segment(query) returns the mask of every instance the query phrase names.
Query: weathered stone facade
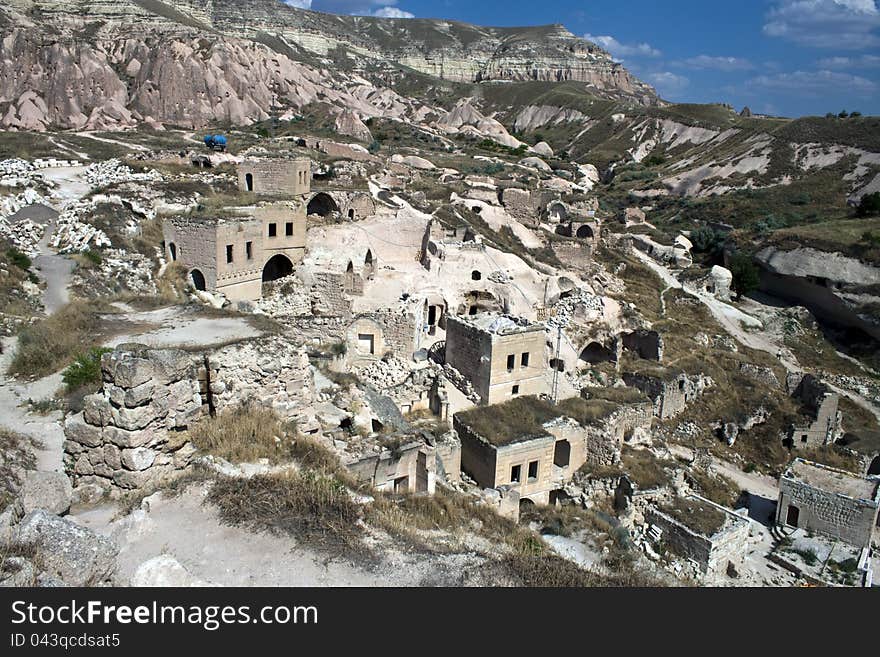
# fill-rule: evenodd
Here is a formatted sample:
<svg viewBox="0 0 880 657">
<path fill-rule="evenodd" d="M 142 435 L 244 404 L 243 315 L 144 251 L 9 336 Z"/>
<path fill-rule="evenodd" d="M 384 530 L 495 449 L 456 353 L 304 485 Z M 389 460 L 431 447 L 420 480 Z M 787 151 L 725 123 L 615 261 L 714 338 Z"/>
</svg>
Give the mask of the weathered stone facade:
<svg viewBox="0 0 880 657">
<path fill-rule="evenodd" d="M 840 540 L 860 548 L 870 545 L 880 506 L 880 477 L 865 478 L 840 470 L 801 459 L 795 459 L 780 479 L 780 490 L 777 508 L 777 524 L 803 528 Z"/>
<path fill-rule="evenodd" d="M 701 375 L 695 376 L 689 376 L 683 373 L 673 377 L 656 376 L 642 373 L 624 373 L 622 377 L 627 386 L 636 388 L 648 396 L 654 403 L 654 414 L 661 419 L 666 419 L 674 417 L 685 410 L 686 406 L 706 389 L 712 385 L 712 380 Z"/>
<path fill-rule="evenodd" d="M 90 484 L 109 490 L 142 488 L 186 467 L 194 451 L 182 432 L 203 413 L 196 368 L 190 354 L 179 350 L 153 349 L 138 344 L 124 344 L 103 356 L 101 365 L 104 382 L 101 392 L 85 397 L 83 412 L 69 417 L 65 423 L 64 461 L 66 470 L 75 486 Z"/>
<path fill-rule="evenodd" d="M 410 360 L 416 348 L 417 335 L 421 328 L 420 319 L 404 308 L 396 310 L 387 309 L 359 316 L 351 323 L 346 333 L 347 352 L 349 363 L 358 364 L 392 355 L 405 360 Z"/>
<path fill-rule="evenodd" d="M 479 395 L 482 404 L 499 403 L 521 395 L 537 395 L 550 393 L 545 325 L 515 319 L 496 313 L 485 313 L 471 317 L 459 317 L 451 316 L 447 318 L 446 362 L 461 373 L 472 385 Z"/>
<path fill-rule="evenodd" d="M 260 299 L 262 282 L 275 280 L 292 272 L 293 266 L 301 261 L 305 253 L 307 206 L 311 178 L 309 160 L 294 160 L 247 160 L 239 166 L 239 184 L 242 189 L 260 195 L 290 199 L 248 206 L 226 209 L 219 216 L 189 215 L 170 217 L 163 222 L 163 237 L 166 260 L 183 263 L 195 289 L 220 292 L 233 301 Z"/>
<path fill-rule="evenodd" d="M 260 195 L 274 196 L 286 198 L 308 194 L 310 190 L 311 172 L 310 160 L 305 157 L 295 159 L 246 159 L 237 166 L 238 183 L 240 191 L 248 191 Z"/>
<path fill-rule="evenodd" d="M 800 401 L 808 411 L 812 421 L 806 424 L 793 424 L 789 427 L 788 438 L 792 447 L 822 446 L 835 442 L 842 434 L 841 415 L 838 409 L 839 396 L 813 375 L 803 375 L 792 373 L 787 380 L 788 387 L 794 397 Z"/>
<path fill-rule="evenodd" d="M 725 520 L 722 528 L 708 536 L 692 528 L 656 507 L 651 506 L 645 513 L 646 522 L 660 529 L 661 543 L 674 553 L 693 562 L 705 578 L 716 582 L 726 576 L 730 567 L 736 570 L 740 569 L 748 552 L 749 528 L 749 521 L 719 507 L 719 512 L 725 514 Z"/>
</svg>

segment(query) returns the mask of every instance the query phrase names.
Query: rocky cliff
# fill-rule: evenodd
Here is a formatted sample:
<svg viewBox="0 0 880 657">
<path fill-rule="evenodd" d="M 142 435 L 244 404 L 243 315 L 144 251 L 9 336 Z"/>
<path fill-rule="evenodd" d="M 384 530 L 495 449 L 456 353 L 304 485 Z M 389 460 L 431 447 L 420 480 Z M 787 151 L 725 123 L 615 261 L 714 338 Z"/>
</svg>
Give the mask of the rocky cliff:
<svg viewBox="0 0 880 657">
<path fill-rule="evenodd" d="M 637 80 L 599 48 L 570 34 L 560 26 L 533 28 L 485 28 L 441 21 L 384 19 L 330 15 L 294 9 L 274 0 L 226 0 L 202 2 L 187 0 L 80 0 L 64 3 L 53 0 L 12 0 L 0 8 L 0 127 L 31 129 L 63 128 L 104 129 L 146 122 L 198 127 L 213 123 L 243 124 L 266 119 L 273 97 L 294 110 L 318 101 L 354 109 L 363 117 L 389 114 L 389 94 L 393 115 L 399 117 L 421 104 L 369 83 L 364 73 L 404 68 L 455 81 L 578 80 L 595 93 L 648 105 L 659 102 L 651 88 Z"/>
</svg>

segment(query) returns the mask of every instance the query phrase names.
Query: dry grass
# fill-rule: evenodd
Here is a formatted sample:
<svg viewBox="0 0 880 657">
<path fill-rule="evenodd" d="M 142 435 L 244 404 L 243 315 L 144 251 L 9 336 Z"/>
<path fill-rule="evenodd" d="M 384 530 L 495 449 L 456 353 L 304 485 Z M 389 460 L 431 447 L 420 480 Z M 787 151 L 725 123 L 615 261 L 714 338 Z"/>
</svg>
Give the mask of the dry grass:
<svg viewBox="0 0 880 657">
<path fill-rule="evenodd" d="M 101 337 L 102 322 L 99 312 L 101 307 L 81 301 L 76 301 L 68 304 L 52 315 L 23 328 L 19 334 L 17 350 L 9 369 L 10 374 L 38 378 L 51 374 L 69 365 L 78 354 L 98 345 Z"/>
<path fill-rule="evenodd" d="M 253 530 L 293 536 L 300 542 L 326 551 L 351 557 L 365 556 L 369 553 L 360 541 L 362 510 L 353 500 L 346 486 L 337 477 L 317 472 L 288 473 L 260 475 L 248 479 L 222 478 L 215 482 L 208 495 L 208 501 L 218 507 L 222 521 L 231 525 L 244 526 Z"/>
<path fill-rule="evenodd" d="M 514 522 L 501 516 L 490 506 L 477 502 L 471 497 L 452 491 L 438 489 L 434 496 L 392 495 L 378 494 L 368 511 L 368 520 L 374 525 L 381 528 L 394 537 L 405 540 L 412 548 L 433 551 L 420 532 L 437 530 L 456 534 L 471 532 L 518 551 L 541 545 L 540 539 L 527 529 L 520 527 Z"/>
<path fill-rule="evenodd" d="M 826 465 L 830 467 L 859 474 L 863 471 L 861 459 L 858 455 L 852 453 L 848 450 L 835 445 L 828 445 L 824 446 L 796 450 L 794 455 L 817 463 Z"/>
<path fill-rule="evenodd" d="M 637 449 L 624 445 L 622 449 L 620 463 L 610 466 L 598 466 L 588 463 L 581 467 L 579 472 L 594 478 L 599 478 L 626 475 L 637 488 L 643 490 L 650 490 L 669 485 L 672 481 L 672 471 L 680 466 L 676 461 L 659 457 L 649 450 L 645 449 Z"/>
<path fill-rule="evenodd" d="M 291 460 L 292 454 L 290 437 L 284 424 L 274 411 L 251 404 L 232 409 L 228 409 L 214 417 L 206 417 L 195 424 L 190 431 L 190 436 L 194 446 L 203 452 L 223 458 L 233 463 L 243 463 L 252 462 L 265 458 L 274 463 Z"/>
<path fill-rule="evenodd" d="M 708 537 L 718 532 L 724 525 L 726 518 L 725 513 L 706 503 L 690 498 L 677 497 L 671 502 L 660 507 L 661 511 L 677 520 L 692 530 Z"/>
<path fill-rule="evenodd" d="M 739 499 L 742 492 L 740 488 L 728 478 L 718 474 L 710 474 L 701 470 L 693 470 L 686 473 L 686 478 L 698 494 L 722 506 L 732 508 Z"/>
<path fill-rule="evenodd" d="M 302 435 L 294 440 L 290 453 L 293 458 L 304 467 L 331 473 L 338 472 L 340 468 L 340 463 L 337 455 L 317 439 Z"/>
</svg>

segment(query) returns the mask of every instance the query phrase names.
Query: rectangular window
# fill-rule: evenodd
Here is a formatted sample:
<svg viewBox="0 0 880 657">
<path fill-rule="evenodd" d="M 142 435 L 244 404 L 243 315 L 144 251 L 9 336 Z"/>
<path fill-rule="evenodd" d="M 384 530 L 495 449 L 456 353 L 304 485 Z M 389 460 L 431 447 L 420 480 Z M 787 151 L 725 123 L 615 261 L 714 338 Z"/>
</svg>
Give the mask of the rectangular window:
<svg viewBox="0 0 880 657">
<path fill-rule="evenodd" d="M 520 391 L 520 386 L 518 385 L 514 385 L 512 388 L 512 395 L 518 395 Z"/>
<path fill-rule="evenodd" d="M 536 480 L 538 477 L 538 461 L 533 461 L 528 463 L 528 480 Z"/>
<path fill-rule="evenodd" d="M 293 235 L 293 223 L 288 221 L 285 225 L 285 235 L 289 237 Z"/>
<path fill-rule="evenodd" d="M 247 243 L 246 241 L 246 256 L 247 260 L 252 260 L 253 258 L 252 246 L 252 242 L 248 241 Z"/>
<path fill-rule="evenodd" d="M 528 367 L 530 354 L 528 352 L 526 353 L 522 353 L 521 358 L 521 363 L 522 367 Z"/>
<path fill-rule="evenodd" d="M 277 233 L 277 227 L 276 223 L 270 223 L 268 227 L 268 235 L 271 239 L 271 237 L 276 237 Z"/>
<path fill-rule="evenodd" d="M 514 369 L 515 365 L 515 355 L 508 355 L 507 358 L 507 367 L 508 371 L 512 371 Z"/>
<path fill-rule="evenodd" d="M 520 483 L 521 479 L 521 465 L 514 465 L 511 469 L 511 474 L 510 479 L 511 483 Z"/>
<path fill-rule="evenodd" d="M 226 248 L 226 262 L 228 263 L 232 263 L 233 261 L 233 245 L 227 245 Z"/>
</svg>

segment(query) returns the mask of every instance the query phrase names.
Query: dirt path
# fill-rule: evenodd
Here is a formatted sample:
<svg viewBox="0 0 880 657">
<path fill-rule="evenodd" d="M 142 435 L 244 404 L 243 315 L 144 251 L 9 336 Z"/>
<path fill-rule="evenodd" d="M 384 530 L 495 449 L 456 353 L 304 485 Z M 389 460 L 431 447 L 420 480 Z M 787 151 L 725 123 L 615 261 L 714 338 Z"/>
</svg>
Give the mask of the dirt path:
<svg viewBox="0 0 880 657">
<path fill-rule="evenodd" d="M 83 136 L 97 141 L 121 146 L 135 151 L 144 152 L 148 152 L 152 150 L 140 144 L 125 142 L 118 140 L 103 137 L 99 137 L 89 132 L 78 132 L 76 136 Z"/>
<path fill-rule="evenodd" d="M 773 340 L 766 332 L 760 331 L 763 326 L 761 321 L 737 308 L 709 296 L 686 290 L 678 280 L 668 269 L 640 251 L 634 250 L 636 257 L 656 273 L 668 286 L 664 293 L 670 288 L 681 289 L 703 303 L 727 332 L 744 346 L 765 352 L 775 356 L 782 355 L 779 361 L 789 372 L 799 372 L 803 369 L 785 345 Z M 880 407 L 852 390 L 846 390 L 828 384 L 830 388 L 849 398 L 856 404 L 872 413 L 880 420 Z"/>
<path fill-rule="evenodd" d="M 40 278 L 47 284 L 43 294 L 43 304 L 47 315 L 52 315 L 59 309 L 69 302 L 69 286 L 72 273 L 76 266 L 75 262 L 69 258 L 58 254 L 48 246 L 55 228 L 54 220 L 47 225 L 43 238 L 39 243 L 40 255 L 34 259 L 34 264 Z"/>
</svg>

